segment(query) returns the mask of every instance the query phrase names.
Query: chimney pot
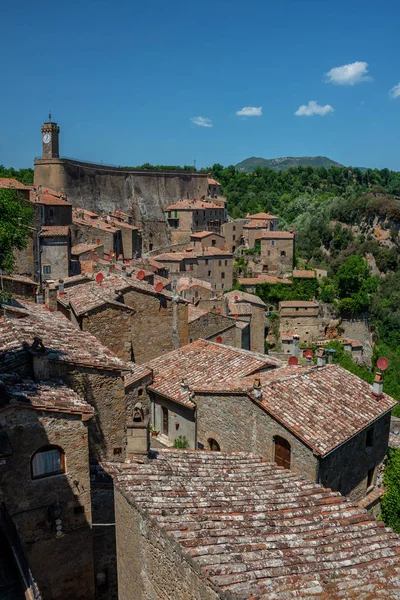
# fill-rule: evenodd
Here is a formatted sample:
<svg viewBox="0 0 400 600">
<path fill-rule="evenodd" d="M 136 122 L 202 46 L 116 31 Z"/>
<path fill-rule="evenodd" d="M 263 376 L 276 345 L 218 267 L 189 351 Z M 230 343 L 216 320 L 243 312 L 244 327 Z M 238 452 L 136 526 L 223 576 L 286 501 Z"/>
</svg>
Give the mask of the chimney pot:
<svg viewBox="0 0 400 600">
<path fill-rule="evenodd" d="M 262 394 L 262 390 L 261 381 L 259 377 L 257 377 L 254 379 L 253 386 L 253 392 L 254 396 L 258 399 L 261 398 Z"/>
<path fill-rule="evenodd" d="M 325 366 L 326 364 L 326 355 L 325 350 L 326 349 L 322 348 L 318 351 L 317 360 L 317 366 Z"/>
<path fill-rule="evenodd" d="M 373 392 L 374 396 L 379 397 L 381 397 L 383 393 L 383 377 L 382 373 L 378 371 L 375 376 L 373 384 Z"/>
</svg>

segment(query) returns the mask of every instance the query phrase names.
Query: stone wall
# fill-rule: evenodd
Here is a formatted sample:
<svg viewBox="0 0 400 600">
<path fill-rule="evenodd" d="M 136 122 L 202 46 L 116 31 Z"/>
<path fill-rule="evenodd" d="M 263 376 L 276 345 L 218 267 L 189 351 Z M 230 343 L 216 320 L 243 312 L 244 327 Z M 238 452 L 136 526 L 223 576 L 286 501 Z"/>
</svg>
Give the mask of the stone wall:
<svg viewBox="0 0 400 600">
<path fill-rule="evenodd" d="M 236 326 L 236 320 L 230 317 L 225 316 L 216 312 L 216 310 L 211 310 L 210 312 L 189 323 L 189 341 L 194 341 L 198 339 L 208 339 L 215 342 L 217 337 L 221 336 L 223 339 L 222 344 L 229 345 L 237 348 L 241 348 L 241 336 L 240 331 Z"/>
<path fill-rule="evenodd" d="M 21 297 L 27 299 L 34 300 L 37 292 L 39 291 L 39 287 L 32 284 L 27 283 L 10 278 L 4 275 L 2 279 L 3 283 L 3 288 L 6 293 L 11 293 L 15 297 Z"/>
<path fill-rule="evenodd" d="M 42 271 L 42 280 L 53 279 L 55 280 L 64 279 L 69 276 L 70 254 L 70 244 L 69 237 L 44 237 L 40 238 L 41 261 Z M 49 274 L 45 274 L 43 269 L 45 265 L 49 265 L 51 267 L 51 271 Z"/>
<path fill-rule="evenodd" d="M 307 343 L 318 340 L 318 339 L 324 332 L 323 321 L 317 316 L 305 316 L 299 315 L 295 317 L 291 317 L 281 316 L 280 321 L 280 333 L 289 332 L 300 336 L 300 341 L 303 343 Z"/>
<path fill-rule="evenodd" d="M 123 360 L 127 361 L 131 360 L 132 328 L 133 311 L 130 311 L 125 308 L 119 309 L 118 307 L 108 304 L 98 308 L 90 312 L 81 318 L 81 329 L 92 333 L 101 343 L 112 351 L 117 356 Z"/>
<path fill-rule="evenodd" d="M 88 457 L 88 433 L 86 425 L 76 416 L 37 411 L 19 406 L 3 409 L 0 421 L 0 429 L 6 430 L 14 453 L 0 464 L 0 501 L 4 502 L 18 530 L 34 576 L 45 600 L 89 600 L 94 598 L 93 562 L 91 524 L 91 502 Z M 37 479 L 31 478 L 31 458 L 36 451 L 48 445 L 58 445 L 65 453 L 66 473 Z M 62 507 L 61 519 L 64 536 L 56 539 L 54 525 L 49 518 L 48 508 L 57 500 Z"/>
<path fill-rule="evenodd" d="M 167 598 L 175 600 L 217 600 L 221 598 L 199 569 L 174 541 L 170 536 L 153 522 L 145 518 L 124 496 L 120 491 L 115 490 L 115 499 L 116 531 L 118 568 L 119 600 L 163 600 Z"/>
<path fill-rule="evenodd" d="M 154 295 L 132 289 L 123 294 L 124 303 L 134 309 L 135 313 L 132 318 L 132 343 L 135 362 L 139 364 L 147 362 L 163 353 L 174 349 L 188 343 L 188 311 L 187 304 L 181 301 L 176 303 L 162 294 Z"/>
<path fill-rule="evenodd" d="M 154 375 L 150 374 L 145 377 L 125 387 L 125 391 L 127 400 L 127 419 L 132 418 L 133 414 L 133 408 L 139 401 L 143 406 L 145 416 L 149 416 L 151 407 L 151 400 L 147 387 L 152 381 Z"/>
<path fill-rule="evenodd" d="M 121 232 L 118 228 L 113 231 L 109 231 L 94 227 L 90 225 L 86 225 L 80 222 L 75 221 L 71 226 L 71 245 L 74 246 L 80 243 L 97 243 L 97 240 L 103 247 L 103 252 L 108 255 L 111 252 L 115 252 L 118 256 L 122 251 L 122 241 Z"/>
<path fill-rule="evenodd" d="M 365 430 L 345 443 L 325 458 L 321 459 L 319 475 L 322 485 L 349 496 L 355 501 L 359 501 L 367 494 L 367 479 L 369 470 L 374 468 L 373 483 L 375 483 L 377 471 L 387 452 L 390 426 L 390 414 L 386 414 L 374 424 L 373 444 L 370 448 L 366 447 L 367 434 Z"/>
<path fill-rule="evenodd" d="M 182 198 L 199 198 L 203 195 L 207 195 L 207 175 L 198 173 L 150 171 L 144 171 L 94 164 L 68 159 L 35 159 L 34 185 L 41 184 L 56 190 L 64 189 L 68 200 L 75 206 L 83 206 L 89 210 L 97 209 L 106 212 L 120 210 L 132 215 L 134 225 L 143 227 L 143 247 L 148 250 L 150 242 L 155 247 L 168 243 L 170 239 L 164 212 L 168 205 Z"/>
<path fill-rule="evenodd" d="M 221 450 L 226 452 L 237 451 L 254 452 L 274 462 L 274 436 L 278 435 L 284 437 L 291 445 L 291 469 L 295 472 L 305 476 L 311 481 L 316 481 L 318 460 L 310 449 L 245 395 L 210 395 L 197 393 L 195 397 L 197 421 L 197 439 L 204 447 L 208 449 L 208 439 L 212 438 L 218 442 Z"/>
<path fill-rule="evenodd" d="M 294 246 L 294 239 L 278 239 L 273 240 L 269 239 L 261 239 L 261 264 L 268 266 L 268 272 L 280 273 L 292 270 L 293 268 Z"/>
</svg>

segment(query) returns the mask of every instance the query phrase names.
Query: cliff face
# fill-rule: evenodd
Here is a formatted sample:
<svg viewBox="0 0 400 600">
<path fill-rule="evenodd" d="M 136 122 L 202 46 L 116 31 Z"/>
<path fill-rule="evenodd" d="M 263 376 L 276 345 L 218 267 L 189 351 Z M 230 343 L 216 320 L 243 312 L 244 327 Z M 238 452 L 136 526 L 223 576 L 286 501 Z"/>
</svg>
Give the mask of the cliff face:
<svg viewBox="0 0 400 600">
<path fill-rule="evenodd" d="M 139 171 L 80 162 L 67 159 L 35 159 L 34 183 L 49 187 L 58 191 L 62 189 L 67 193 L 67 198 L 73 205 L 92 210 L 96 209 L 106 211 L 119 209 L 132 215 L 134 224 L 143 228 L 143 241 L 147 247 L 150 242 L 155 247 L 168 244 L 170 240 L 169 229 L 165 218 L 164 209 L 171 203 L 182 198 L 199 198 L 203 195 L 207 195 L 207 176 L 203 174 L 177 172 Z"/>
</svg>

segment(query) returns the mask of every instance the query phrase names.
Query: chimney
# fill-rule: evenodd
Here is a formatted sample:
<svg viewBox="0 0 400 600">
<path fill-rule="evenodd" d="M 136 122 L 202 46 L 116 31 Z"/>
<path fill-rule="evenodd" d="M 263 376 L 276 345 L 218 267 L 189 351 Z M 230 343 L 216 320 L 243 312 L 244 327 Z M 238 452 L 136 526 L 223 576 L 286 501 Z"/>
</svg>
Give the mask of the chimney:
<svg viewBox="0 0 400 600">
<path fill-rule="evenodd" d="M 57 288 L 55 284 L 54 280 L 47 280 L 46 282 L 45 293 L 45 305 L 49 308 L 53 310 L 56 310 L 57 306 Z"/>
<path fill-rule="evenodd" d="M 306 364 L 307 366 L 311 366 L 312 364 L 312 356 L 310 355 L 308 356 L 306 356 Z"/>
<path fill-rule="evenodd" d="M 110 263 L 108 266 L 108 270 L 109 274 L 112 274 L 114 271 L 115 267 L 114 263 Z"/>
<path fill-rule="evenodd" d="M 122 278 L 126 279 L 127 277 L 126 266 L 124 266 L 126 265 L 122 266 L 121 275 Z"/>
<path fill-rule="evenodd" d="M 317 359 L 317 366 L 321 366 L 321 367 L 326 365 L 326 355 L 325 350 L 324 348 L 320 348 L 318 352 Z"/>
<path fill-rule="evenodd" d="M 262 395 L 262 390 L 261 381 L 259 377 L 257 377 L 254 379 L 253 386 L 253 395 L 256 397 L 254 398 L 260 399 Z"/>
<path fill-rule="evenodd" d="M 120 254 L 118 256 L 118 262 L 121 264 L 123 264 L 124 260 L 123 262 L 123 256 L 124 255 Z"/>
<path fill-rule="evenodd" d="M 326 351 L 328 355 L 328 363 L 331 364 L 333 363 L 333 357 L 336 351 L 333 349 L 331 348 L 326 349 Z"/>
<path fill-rule="evenodd" d="M 383 377 L 382 373 L 378 371 L 375 376 L 373 383 L 373 395 L 377 397 L 381 397 L 383 392 Z"/>
<path fill-rule="evenodd" d="M 65 294 L 64 287 L 64 281 L 65 280 L 61 279 L 59 281 L 58 291 L 60 295 L 64 295 Z"/>
<path fill-rule="evenodd" d="M 181 386 L 181 390 L 184 391 L 189 391 L 189 385 L 187 381 L 188 380 L 182 379 L 180 384 Z"/>
<path fill-rule="evenodd" d="M 298 335 L 293 335 L 293 355 L 297 357 L 299 356 L 299 352 L 300 336 Z"/>
</svg>

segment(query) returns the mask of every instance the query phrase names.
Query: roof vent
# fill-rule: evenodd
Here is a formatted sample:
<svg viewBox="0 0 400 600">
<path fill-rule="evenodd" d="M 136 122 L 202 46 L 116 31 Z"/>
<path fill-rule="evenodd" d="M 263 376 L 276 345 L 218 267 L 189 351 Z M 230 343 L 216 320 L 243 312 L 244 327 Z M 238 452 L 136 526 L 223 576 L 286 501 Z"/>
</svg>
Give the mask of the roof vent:
<svg viewBox="0 0 400 600">
<path fill-rule="evenodd" d="M 318 352 L 317 359 L 317 366 L 321 366 L 321 367 L 326 365 L 326 355 L 325 350 L 324 348 L 320 348 Z"/>
<path fill-rule="evenodd" d="M 182 391 L 189 391 L 189 385 L 187 381 L 188 380 L 182 379 L 180 384 L 181 386 Z"/>
<path fill-rule="evenodd" d="M 383 393 L 383 375 L 382 373 L 378 371 L 375 376 L 373 383 L 373 392 L 374 396 L 379 397 L 381 397 Z"/>
<path fill-rule="evenodd" d="M 254 379 L 253 386 L 253 393 L 256 399 L 257 397 L 257 399 L 261 398 L 262 394 L 262 390 L 261 381 L 259 377 L 257 377 Z"/>
</svg>

